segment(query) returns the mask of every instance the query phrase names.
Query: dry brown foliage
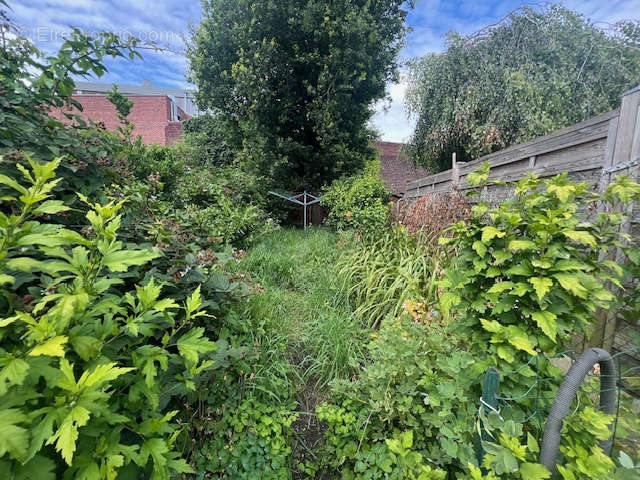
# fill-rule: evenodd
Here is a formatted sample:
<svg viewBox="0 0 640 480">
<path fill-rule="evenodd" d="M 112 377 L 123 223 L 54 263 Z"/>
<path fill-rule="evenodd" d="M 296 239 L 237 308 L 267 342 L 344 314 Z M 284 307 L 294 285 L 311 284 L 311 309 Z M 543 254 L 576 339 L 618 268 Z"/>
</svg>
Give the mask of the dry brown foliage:
<svg viewBox="0 0 640 480">
<path fill-rule="evenodd" d="M 421 234 L 432 244 L 436 245 L 444 229 L 457 222 L 468 218 L 470 213 L 470 206 L 466 197 L 456 192 L 444 192 L 428 194 L 417 199 L 398 202 L 394 204 L 392 215 L 394 221 L 407 227 L 410 234 Z"/>
</svg>

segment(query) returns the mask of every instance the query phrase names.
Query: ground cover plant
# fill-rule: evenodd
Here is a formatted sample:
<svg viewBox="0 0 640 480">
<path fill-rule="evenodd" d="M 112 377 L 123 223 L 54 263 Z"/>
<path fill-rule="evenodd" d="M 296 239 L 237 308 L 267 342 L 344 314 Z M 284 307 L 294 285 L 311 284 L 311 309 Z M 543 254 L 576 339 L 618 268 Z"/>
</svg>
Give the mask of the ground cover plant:
<svg viewBox="0 0 640 480">
<path fill-rule="evenodd" d="M 335 271 L 332 265 L 339 254 L 338 235 L 326 229 L 315 227 L 307 231 L 283 229 L 266 236 L 243 257 L 235 268 L 249 272 L 258 292 L 247 303 L 231 312 L 227 321 L 227 329 L 236 336 L 250 339 L 251 350 L 243 361 L 243 373 L 235 372 L 241 379 L 236 383 L 228 371 L 208 388 L 208 409 L 195 422 L 196 445 L 191 462 L 199 472 L 218 478 L 309 478 L 319 467 L 316 450 L 322 438 L 322 425 L 316 418 L 314 409 L 323 399 L 328 390 L 328 382 L 353 375 L 357 372 L 364 352 L 362 346 L 365 334 L 342 301 L 342 293 L 333 280 Z"/>
</svg>

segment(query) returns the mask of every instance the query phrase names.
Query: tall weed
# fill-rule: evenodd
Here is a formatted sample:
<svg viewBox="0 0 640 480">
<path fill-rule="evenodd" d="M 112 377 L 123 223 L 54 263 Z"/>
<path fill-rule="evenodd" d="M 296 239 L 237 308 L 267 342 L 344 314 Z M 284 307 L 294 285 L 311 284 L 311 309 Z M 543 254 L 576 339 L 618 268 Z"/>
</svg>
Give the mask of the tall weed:
<svg viewBox="0 0 640 480">
<path fill-rule="evenodd" d="M 339 271 L 338 276 L 347 299 L 354 309 L 354 316 L 366 326 L 376 328 L 387 315 L 396 316 L 400 314 L 408 301 L 416 303 L 428 308 L 437 301 L 437 292 L 436 281 L 442 272 L 445 258 L 443 253 L 433 247 L 420 235 L 411 236 L 404 227 L 397 226 L 387 230 L 377 237 L 363 239 L 345 251 L 338 261 Z"/>
</svg>

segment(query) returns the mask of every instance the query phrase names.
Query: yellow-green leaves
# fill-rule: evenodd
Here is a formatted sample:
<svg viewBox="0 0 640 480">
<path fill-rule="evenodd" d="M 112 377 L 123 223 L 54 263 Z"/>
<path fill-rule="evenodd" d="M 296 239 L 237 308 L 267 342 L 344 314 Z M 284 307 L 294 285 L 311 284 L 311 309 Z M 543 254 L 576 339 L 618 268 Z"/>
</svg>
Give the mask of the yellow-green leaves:
<svg viewBox="0 0 640 480">
<path fill-rule="evenodd" d="M 538 463 L 524 462 L 520 467 L 520 472 L 522 480 L 542 480 L 551 478 L 551 472 L 544 466 Z"/>
<path fill-rule="evenodd" d="M 90 412 L 85 408 L 79 405 L 75 405 L 66 416 L 53 436 L 48 439 L 46 443 L 48 445 L 55 443 L 56 451 L 60 452 L 62 457 L 68 465 L 72 465 L 73 455 L 76 449 L 76 442 L 78 438 L 78 429 L 88 423 L 90 416 Z"/>
<path fill-rule="evenodd" d="M 534 343 L 535 340 L 532 340 L 523 329 L 517 326 L 513 326 L 506 327 L 506 336 L 509 343 L 518 349 L 522 350 L 531 355 L 535 355 L 537 353 L 534 348 L 535 344 Z"/>
<path fill-rule="evenodd" d="M 586 298 L 588 293 L 587 289 L 582 286 L 579 280 L 579 276 L 577 274 L 557 273 L 552 276 L 558 281 L 561 287 L 580 298 Z"/>
<path fill-rule="evenodd" d="M 67 343 L 69 337 L 65 336 L 56 336 L 37 346 L 32 349 L 29 353 L 30 356 L 39 356 L 44 355 L 48 356 L 63 357 L 65 356 L 65 351 L 63 345 Z"/>
<path fill-rule="evenodd" d="M 556 184 L 552 184 L 548 185 L 547 190 L 549 193 L 553 193 L 559 199 L 561 203 L 566 203 L 576 191 L 576 185 L 569 183 L 562 185 Z"/>
<path fill-rule="evenodd" d="M 553 313 L 549 311 L 540 311 L 532 313 L 532 318 L 538 326 L 549 338 L 555 342 L 556 338 L 557 328 L 556 320 L 557 316 Z"/>
<path fill-rule="evenodd" d="M 482 234 L 481 239 L 483 243 L 486 243 L 497 237 L 500 238 L 505 237 L 506 233 L 497 229 L 496 227 L 492 226 L 486 226 L 481 229 Z"/>
<path fill-rule="evenodd" d="M 215 343 L 203 337 L 205 330 L 201 327 L 191 329 L 177 341 L 177 346 L 180 353 L 188 362 L 194 365 L 198 362 L 200 352 L 201 353 L 206 353 L 214 351 L 216 347 Z"/>
<path fill-rule="evenodd" d="M 571 230 L 563 232 L 566 237 L 574 242 L 583 244 L 593 248 L 597 248 L 596 239 L 590 233 L 585 231 L 580 231 Z"/>
<path fill-rule="evenodd" d="M 536 248 L 536 244 L 532 241 L 528 240 L 511 240 L 508 245 L 508 250 L 514 252 L 528 250 L 532 250 Z"/>
<path fill-rule="evenodd" d="M 539 301 L 543 299 L 549 291 L 553 284 L 553 282 L 551 279 L 543 277 L 532 277 L 528 280 L 534 288 Z"/>
</svg>

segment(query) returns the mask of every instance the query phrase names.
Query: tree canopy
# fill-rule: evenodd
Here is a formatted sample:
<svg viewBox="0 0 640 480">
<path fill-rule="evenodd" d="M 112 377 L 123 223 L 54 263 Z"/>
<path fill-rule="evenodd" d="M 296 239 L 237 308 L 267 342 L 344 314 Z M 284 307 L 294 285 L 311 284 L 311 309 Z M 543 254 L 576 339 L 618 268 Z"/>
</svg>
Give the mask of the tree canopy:
<svg viewBox="0 0 640 480">
<path fill-rule="evenodd" d="M 459 160 L 468 160 L 506 147 L 581 121 L 616 107 L 623 92 L 637 85 L 640 79 L 639 23 L 623 22 L 605 31 L 596 27 L 581 15 L 554 4 L 543 11 L 525 7 L 518 9 L 496 24 L 467 37 L 454 33 L 449 34 L 446 51 L 441 54 L 431 54 L 413 61 L 410 66 L 407 106 L 417 123 L 408 150 L 413 161 L 435 172 L 445 170 L 451 166 L 451 154 L 456 151 Z"/>
<path fill-rule="evenodd" d="M 319 187 L 343 175 L 359 170 L 374 153 L 371 143 L 372 133 L 367 126 L 373 102 L 384 97 L 386 83 L 396 77 L 397 54 L 402 45 L 405 31 L 403 0 L 318 0 L 314 1 L 234 0 L 205 0 L 203 4 L 203 15 L 200 25 L 193 30 L 188 51 L 191 80 L 197 85 L 199 106 L 222 116 L 233 137 L 243 137 L 240 158 L 271 180 L 273 186 L 290 189 Z"/>
</svg>

